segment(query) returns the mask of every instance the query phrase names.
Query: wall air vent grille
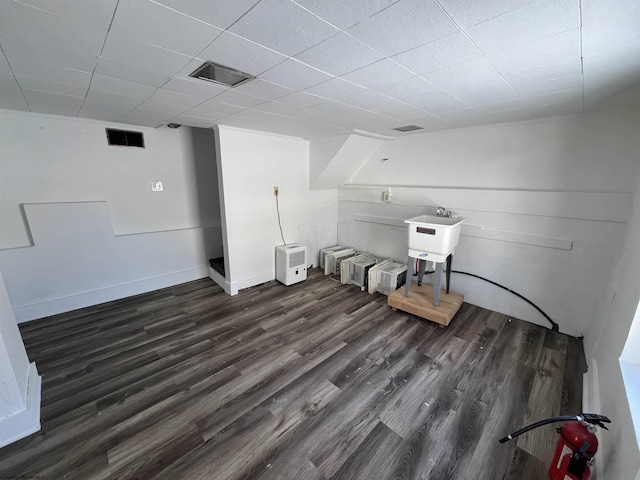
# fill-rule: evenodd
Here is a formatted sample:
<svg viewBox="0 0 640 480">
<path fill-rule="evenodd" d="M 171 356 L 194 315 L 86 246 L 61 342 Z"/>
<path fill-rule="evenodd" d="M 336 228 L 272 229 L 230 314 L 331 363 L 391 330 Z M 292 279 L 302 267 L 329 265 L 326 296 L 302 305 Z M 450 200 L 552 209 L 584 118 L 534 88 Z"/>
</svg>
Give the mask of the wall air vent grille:
<svg viewBox="0 0 640 480">
<path fill-rule="evenodd" d="M 189 75 L 191 77 L 228 86 L 233 87 L 255 78 L 249 74 L 220 65 L 209 61 L 210 62 L 206 62 Z"/>
<path fill-rule="evenodd" d="M 109 146 L 110 145 L 145 148 L 143 134 L 142 132 L 128 131 L 123 130 L 106 128 L 106 133 Z"/>
<path fill-rule="evenodd" d="M 394 130 L 402 132 L 406 132 L 418 130 L 422 129 L 424 128 L 416 125 L 408 125 L 406 126 L 399 127 L 392 129 Z"/>
</svg>

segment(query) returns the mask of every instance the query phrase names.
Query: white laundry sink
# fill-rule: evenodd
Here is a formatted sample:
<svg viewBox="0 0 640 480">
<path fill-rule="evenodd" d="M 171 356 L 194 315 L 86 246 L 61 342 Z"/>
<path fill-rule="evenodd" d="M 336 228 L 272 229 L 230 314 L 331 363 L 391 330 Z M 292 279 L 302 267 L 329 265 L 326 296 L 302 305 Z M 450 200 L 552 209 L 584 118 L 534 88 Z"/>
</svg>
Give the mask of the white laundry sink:
<svg viewBox="0 0 640 480">
<path fill-rule="evenodd" d="M 454 218 L 430 215 L 422 215 L 404 221 L 408 224 L 409 232 L 409 249 L 415 251 L 428 253 L 438 255 L 447 256 L 452 253 L 458 244 L 461 226 L 466 219 L 460 218 Z"/>
</svg>

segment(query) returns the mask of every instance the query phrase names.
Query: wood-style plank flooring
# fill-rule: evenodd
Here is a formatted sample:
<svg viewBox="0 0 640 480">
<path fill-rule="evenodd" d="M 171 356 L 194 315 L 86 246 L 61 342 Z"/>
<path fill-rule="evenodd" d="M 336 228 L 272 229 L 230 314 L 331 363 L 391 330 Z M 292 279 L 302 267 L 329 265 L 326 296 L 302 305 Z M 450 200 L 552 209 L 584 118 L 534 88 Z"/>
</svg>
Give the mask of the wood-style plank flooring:
<svg viewBox="0 0 640 480">
<path fill-rule="evenodd" d="M 556 440 L 552 429 L 540 430 L 501 446 L 497 439 L 533 420 L 581 410 L 583 355 L 581 341 L 465 303 L 447 329 L 388 307 L 384 295 L 369 295 L 311 269 L 308 281 L 288 287 L 273 282 L 251 288 L 232 298 L 207 279 L 20 325 L 27 351 L 43 376 L 42 431 L 0 450 L 0 478 L 87 479 L 273 479 L 318 480 L 339 479 L 522 480 L 543 478 Z"/>
</svg>

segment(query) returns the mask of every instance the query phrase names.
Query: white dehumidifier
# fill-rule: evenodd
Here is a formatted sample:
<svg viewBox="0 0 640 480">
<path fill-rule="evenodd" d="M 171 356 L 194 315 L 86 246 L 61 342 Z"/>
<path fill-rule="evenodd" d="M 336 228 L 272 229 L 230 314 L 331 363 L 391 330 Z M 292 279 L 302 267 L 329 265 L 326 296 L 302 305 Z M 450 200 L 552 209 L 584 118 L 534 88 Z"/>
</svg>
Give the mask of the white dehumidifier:
<svg viewBox="0 0 640 480">
<path fill-rule="evenodd" d="M 307 247 L 297 244 L 290 244 L 286 245 L 281 245 L 276 247 L 276 279 L 285 285 L 291 285 L 306 280 L 307 276 Z"/>
</svg>

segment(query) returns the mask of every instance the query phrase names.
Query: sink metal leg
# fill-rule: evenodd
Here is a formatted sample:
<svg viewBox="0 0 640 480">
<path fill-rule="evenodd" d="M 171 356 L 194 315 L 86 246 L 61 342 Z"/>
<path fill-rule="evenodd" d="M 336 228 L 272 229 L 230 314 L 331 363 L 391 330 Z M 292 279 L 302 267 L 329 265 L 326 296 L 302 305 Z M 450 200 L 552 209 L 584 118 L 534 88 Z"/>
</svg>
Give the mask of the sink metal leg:
<svg viewBox="0 0 640 480">
<path fill-rule="evenodd" d="M 418 286 L 422 286 L 422 283 L 425 271 L 426 264 L 426 260 L 420 259 L 419 258 L 418 277 Z"/>
<path fill-rule="evenodd" d="M 414 272 L 413 262 L 414 264 L 414 262 L 412 257 L 408 257 L 407 270 L 406 280 L 405 287 L 405 291 L 404 296 L 408 298 L 409 294 L 410 286 Z"/>
<path fill-rule="evenodd" d="M 452 266 L 452 262 L 453 254 L 450 254 L 447 259 L 446 268 L 446 293 L 448 294 L 450 291 L 450 278 Z"/>
<path fill-rule="evenodd" d="M 438 307 L 439 303 L 441 283 L 442 277 L 442 273 L 443 263 L 442 262 L 438 263 L 435 263 L 434 282 L 434 301 L 433 303 L 435 307 Z"/>
</svg>

